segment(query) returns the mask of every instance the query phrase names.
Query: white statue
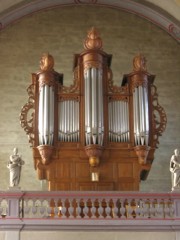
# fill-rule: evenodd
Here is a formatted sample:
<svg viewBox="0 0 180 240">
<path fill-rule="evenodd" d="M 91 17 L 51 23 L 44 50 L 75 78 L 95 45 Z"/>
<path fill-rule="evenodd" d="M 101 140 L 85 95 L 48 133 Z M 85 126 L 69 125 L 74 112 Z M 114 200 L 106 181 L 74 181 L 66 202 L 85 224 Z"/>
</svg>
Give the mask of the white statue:
<svg viewBox="0 0 180 240">
<path fill-rule="evenodd" d="M 21 167 L 24 163 L 24 162 L 21 158 L 21 157 L 18 153 L 18 148 L 14 148 L 13 153 L 14 154 L 10 155 L 10 160 L 8 162 L 7 167 L 9 168 L 10 174 L 10 187 L 13 187 L 18 186 L 18 185 L 20 181 L 21 171 Z"/>
<path fill-rule="evenodd" d="M 177 149 L 175 149 L 170 161 L 170 170 L 172 174 L 172 189 L 179 188 L 180 190 L 180 159 L 179 150 Z"/>
</svg>

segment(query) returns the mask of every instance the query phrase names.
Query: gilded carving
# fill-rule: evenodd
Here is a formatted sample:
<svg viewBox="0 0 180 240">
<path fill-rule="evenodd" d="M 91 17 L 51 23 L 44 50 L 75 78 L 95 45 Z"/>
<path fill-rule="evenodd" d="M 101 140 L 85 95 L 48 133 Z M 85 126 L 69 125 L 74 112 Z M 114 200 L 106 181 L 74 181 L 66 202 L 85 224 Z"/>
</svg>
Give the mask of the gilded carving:
<svg viewBox="0 0 180 240">
<path fill-rule="evenodd" d="M 47 145 L 41 145 L 37 147 L 41 156 L 43 166 L 44 165 L 48 165 L 52 160 L 52 156 L 54 152 L 55 148 L 53 146 Z"/>
<path fill-rule="evenodd" d="M 139 164 L 142 165 L 146 164 L 147 162 L 147 158 L 149 151 L 151 148 L 149 146 L 143 145 L 139 145 L 135 147 L 134 148 L 134 149 L 138 157 Z"/>
<path fill-rule="evenodd" d="M 155 147 L 157 147 L 158 143 L 158 137 L 162 135 L 162 134 L 165 130 L 167 122 L 167 117 L 165 112 L 163 108 L 159 105 L 158 101 L 158 97 L 157 90 L 156 86 L 152 85 L 151 89 L 152 99 L 152 108 L 153 106 L 152 112 L 153 110 L 152 124 L 153 128 L 154 142 Z"/>
<path fill-rule="evenodd" d="M 41 58 L 40 61 L 40 67 L 41 71 L 53 71 L 54 69 L 53 70 L 54 66 L 54 60 L 53 56 L 48 53 L 44 53 Z"/>
<path fill-rule="evenodd" d="M 143 77 L 144 77 L 146 76 L 142 76 L 142 77 L 141 79 L 141 75 L 140 78 L 138 74 L 138 78 L 132 78 L 131 81 L 131 89 L 133 93 L 135 89 L 136 88 L 140 86 L 143 86 L 144 88 L 148 88 L 148 80 L 144 78 Z"/>
<path fill-rule="evenodd" d="M 147 71 L 146 62 L 147 62 L 145 57 L 141 54 L 140 54 L 136 56 L 135 56 L 133 60 L 133 71 L 145 71 L 145 72 Z"/>
<path fill-rule="evenodd" d="M 28 136 L 29 140 L 29 142 L 31 145 L 32 147 L 34 144 L 34 113 L 35 109 L 34 100 L 34 86 L 33 84 L 29 86 L 27 90 L 29 97 L 28 102 L 22 107 L 20 117 L 20 122 L 21 126 L 24 130 Z M 31 112 L 30 117 L 29 114 L 30 110 Z"/>
<path fill-rule="evenodd" d="M 68 87 L 63 85 L 59 85 L 59 93 L 61 94 L 66 93 L 64 94 L 71 93 L 79 93 L 80 91 L 80 84 L 79 71 L 79 67 L 76 67 L 74 70 L 74 77 L 73 84 Z"/>
<path fill-rule="evenodd" d="M 120 87 L 115 85 L 114 84 L 113 79 L 112 81 L 113 76 L 112 71 L 109 67 L 108 72 L 108 77 L 107 81 L 108 87 L 108 94 L 128 94 L 128 89 L 127 85 L 125 86 Z"/>
<path fill-rule="evenodd" d="M 99 165 L 100 159 L 101 156 L 104 148 L 102 146 L 98 145 L 92 145 L 94 144 L 87 146 L 85 147 L 85 151 L 87 155 L 89 158 L 89 163 L 91 167 L 95 167 Z"/>
<path fill-rule="evenodd" d="M 96 50 L 100 49 L 98 50 L 102 49 L 102 41 L 100 37 L 99 38 L 99 34 L 95 28 L 93 27 L 88 33 L 87 37 L 84 42 L 84 48 L 88 50 L 91 49 L 89 50 L 95 49 L 93 50 L 97 49 Z"/>
</svg>

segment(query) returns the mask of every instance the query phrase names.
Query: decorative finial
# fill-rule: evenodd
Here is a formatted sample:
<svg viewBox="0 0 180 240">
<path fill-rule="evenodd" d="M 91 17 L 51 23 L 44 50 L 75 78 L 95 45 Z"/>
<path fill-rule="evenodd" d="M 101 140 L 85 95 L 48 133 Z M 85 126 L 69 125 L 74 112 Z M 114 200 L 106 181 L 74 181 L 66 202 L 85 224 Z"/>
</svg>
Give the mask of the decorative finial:
<svg viewBox="0 0 180 240">
<path fill-rule="evenodd" d="M 145 57 L 141 54 L 137 55 L 135 58 L 134 56 L 133 63 L 133 70 L 136 71 L 147 71 L 146 62 L 147 62 Z"/>
<path fill-rule="evenodd" d="M 41 58 L 40 63 L 40 69 L 43 71 L 48 71 L 46 70 L 50 71 L 53 70 L 54 64 L 54 60 L 53 56 L 48 53 L 44 53 Z"/>
<path fill-rule="evenodd" d="M 99 50 L 102 49 L 102 41 L 100 37 L 98 32 L 97 31 L 93 26 L 92 28 L 88 33 L 87 37 L 84 42 L 84 48 L 88 50 L 89 49 L 93 50 L 92 49 L 98 50 L 99 48 Z"/>
</svg>

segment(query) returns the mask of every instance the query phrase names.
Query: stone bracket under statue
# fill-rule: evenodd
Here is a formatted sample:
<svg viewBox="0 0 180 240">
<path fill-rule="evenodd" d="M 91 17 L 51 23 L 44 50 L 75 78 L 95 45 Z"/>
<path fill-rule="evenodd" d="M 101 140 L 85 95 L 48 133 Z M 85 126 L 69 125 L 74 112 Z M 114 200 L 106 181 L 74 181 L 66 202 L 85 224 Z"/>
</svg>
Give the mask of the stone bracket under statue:
<svg viewBox="0 0 180 240">
<path fill-rule="evenodd" d="M 63 74 L 59 73 L 54 70 L 54 58 L 49 54 L 44 54 L 41 59 L 39 72 L 32 74 L 32 82 L 28 89 L 29 99 L 22 109 L 20 117 L 21 124 L 29 138 L 33 152 L 34 166 L 37 171 L 39 179 L 46 179 L 49 184 L 49 190 L 106 190 L 135 191 L 139 190 L 140 181 L 146 179 L 151 168 L 152 163 L 154 159 L 154 153 L 159 143 L 159 138 L 165 130 L 167 120 L 165 112 L 158 102 L 158 96 L 156 87 L 154 83 L 155 76 L 150 74 L 147 70 L 145 57 L 141 54 L 134 57 L 133 62 L 133 71 L 129 74 L 125 74 L 122 81 L 121 86 L 114 85 L 111 67 L 112 55 L 103 51 L 102 45 L 102 41 L 96 29 L 92 28 L 89 32 L 84 42 L 84 50 L 79 54 L 75 54 L 74 59 L 74 80 L 71 86 L 69 87 L 63 85 Z"/>
</svg>

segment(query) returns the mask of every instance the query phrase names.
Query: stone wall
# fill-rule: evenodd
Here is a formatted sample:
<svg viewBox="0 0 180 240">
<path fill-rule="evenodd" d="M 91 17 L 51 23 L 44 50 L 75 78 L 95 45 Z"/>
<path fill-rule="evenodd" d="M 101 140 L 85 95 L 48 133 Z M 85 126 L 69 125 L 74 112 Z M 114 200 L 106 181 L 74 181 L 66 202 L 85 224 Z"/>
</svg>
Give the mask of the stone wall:
<svg viewBox="0 0 180 240">
<path fill-rule="evenodd" d="M 41 185 L 37 178 L 34 169 L 31 150 L 29 146 L 27 137 L 19 124 L 19 115 L 21 107 L 27 102 L 27 96 L 26 89 L 31 82 L 31 73 L 36 72 L 39 68 L 39 60 L 43 52 L 49 52 L 55 57 L 55 70 L 64 73 L 64 81 L 65 85 L 71 84 L 73 79 L 72 70 L 74 53 L 80 53 L 83 49 L 83 41 L 89 29 L 94 26 L 98 29 L 103 40 L 103 47 L 106 52 L 113 55 L 112 67 L 115 83 L 120 85 L 123 74 L 128 73 L 132 71 L 132 60 L 135 55 L 140 52 L 144 54 L 148 61 L 148 71 L 156 75 L 155 84 L 157 86 L 159 95 L 159 102 L 164 108 L 167 114 L 168 122 L 166 131 L 160 139 L 160 145 L 155 155 L 155 159 L 151 171 L 147 180 L 141 184 L 141 191 L 170 191 L 171 188 L 169 166 L 169 161 L 174 149 L 180 146 L 180 48 L 179 44 L 161 29 L 149 22 L 134 15 L 117 10 L 104 7 L 88 6 L 78 6 L 74 7 L 67 7 L 52 9 L 37 13 L 22 19 L 0 32 L 0 46 L 1 50 L 0 59 L 0 146 L 0 172 L 1 176 L 0 189 L 5 191 L 9 184 L 9 173 L 6 166 L 10 154 L 15 146 L 18 147 L 26 163 L 23 167 L 21 186 L 23 190 L 36 190 L 41 189 Z"/>
</svg>

